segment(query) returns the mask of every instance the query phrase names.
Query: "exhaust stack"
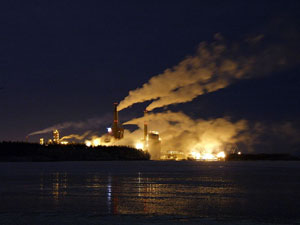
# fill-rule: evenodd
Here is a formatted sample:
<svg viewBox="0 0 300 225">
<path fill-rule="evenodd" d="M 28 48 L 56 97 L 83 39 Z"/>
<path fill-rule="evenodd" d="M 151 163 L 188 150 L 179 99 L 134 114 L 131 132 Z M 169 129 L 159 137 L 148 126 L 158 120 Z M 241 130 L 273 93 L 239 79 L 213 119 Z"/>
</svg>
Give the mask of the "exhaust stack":
<svg viewBox="0 0 300 225">
<path fill-rule="evenodd" d="M 112 128 L 112 134 L 115 139 L 121 139 L 123 138 L 124 130 L 120 125 L 119 122 L 117 106 L 118 106 L 118 103 L 114 103 L 114 118 Z"/>
<path fill-rule="evenodd" d="M 145 121 L 144 122 L 144 141 L 146 141 L 148 136 L 148 123 L 146 119 L 146 117 L 148 112 L 146 109 L 144 112 Z"/>
</svg>

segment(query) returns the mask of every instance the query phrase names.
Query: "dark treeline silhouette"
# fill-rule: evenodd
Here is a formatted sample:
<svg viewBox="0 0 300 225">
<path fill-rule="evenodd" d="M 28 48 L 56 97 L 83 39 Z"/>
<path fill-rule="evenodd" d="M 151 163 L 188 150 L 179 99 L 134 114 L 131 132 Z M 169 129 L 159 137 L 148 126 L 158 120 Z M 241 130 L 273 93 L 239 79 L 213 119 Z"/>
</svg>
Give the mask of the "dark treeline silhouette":
<svg viewBox="0 0 300 225">
<path fill-rule="evenodd" d="M 0 161 L 31 161 L 35 162 L 44 161 L 91 161 L 114 160 L 149 160 L 150 156 L 148 152 L 144 152 L 140 150 L 133 148 L 125 146 L 109 146 L 87 147 L 86 145 L 82 144 L 57 145 L 53 144 L 47 146 L 34 143 L 14 142 L 0 142 Z"/>
<path fill-rule="evenodd" d="M 228 161 L 240 161 L 259 160 L 273 160 L 271 161 L 282 160 L 289 161 L 296 160 L 300 160 L 300 158 L 298 157 L 287 154 L 240 154 L 242 155 L 234 154 L 230 154 L 226 156 L 225 160 Z"/>
</svg>

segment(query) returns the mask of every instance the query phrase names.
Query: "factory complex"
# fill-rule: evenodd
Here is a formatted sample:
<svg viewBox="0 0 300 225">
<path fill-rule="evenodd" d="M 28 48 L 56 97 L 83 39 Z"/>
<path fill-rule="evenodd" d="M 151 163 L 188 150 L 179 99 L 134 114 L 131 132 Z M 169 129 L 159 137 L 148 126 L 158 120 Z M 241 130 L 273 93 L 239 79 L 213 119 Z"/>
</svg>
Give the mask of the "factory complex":
<svg viewBox="0 0 300 225">
<path fill-rule="evenodd" d="M 158 131 L 149 131 L 149 121 L 147 121 L 147 115 L 148 113 L 145 109 L 144 116 L 143 137 L 139 138 L 132 147 L 150 153 L 151 159 L 158 160 L 184 160 L 188 159 L 193 160 L 201 160 L 212 161 L 223 160 L 225 157 L 225 153 L 222 151 L 217 154 L 208 154 L 201 155 L 200 153 L 191 151 L 189 154 L 179 151 L 174 151 L 170 150 L 166 151 L 162 151 L 161 146 L 162 139 L 161 141 L 160 135 Z M 124 137 L 124 129 L 119 120 L 118 107 L 117 109 L 118 103 L 114 103 L 113 115 L 113 119 L 112 126 L 107 129 L 107 133 L 99 137 L 94 137 L 90 140 L 85 140 L 84 142 L 86 146 L 90 147 L 94 147 L 102 145 L 107 146 L 121 145 L 121 141 Z M 66 137 L 60 138 L 59 132 L 56 128 L 53 131 L 53 138 L 46 141 L 42 138 L 40 138 L 40 144 L 43 145 L 59 144 L 64 145 L 71 144 L 71 142 L 65 141 Z"/>
</svg>

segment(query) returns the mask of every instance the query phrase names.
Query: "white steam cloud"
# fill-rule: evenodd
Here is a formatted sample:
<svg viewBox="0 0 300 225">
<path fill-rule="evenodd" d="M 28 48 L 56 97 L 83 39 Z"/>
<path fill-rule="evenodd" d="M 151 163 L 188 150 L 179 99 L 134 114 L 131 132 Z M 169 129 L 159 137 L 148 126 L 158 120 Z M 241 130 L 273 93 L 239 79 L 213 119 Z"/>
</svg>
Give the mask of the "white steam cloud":
<svg viewBox="0 0 300 225">
<path fill-rule="evenodd" d="M 161 139 L 161 151 L 154 149 L 150 150 L 151 159 L 160 159 L 152 156 L 164 155 L 169 151 L 183 152 L 186 156 L 193 151 L 201 153 L 210 153 L 214 154 L 223 151 L 226 153 L 232 153 L 233 150 L 240 150 L 244 153 L 251 152 L 277 152 L 279 153 L 286 152 L 286 144 L 289 143 L 289 152 L 294 152 L 299 154 L 299 138 L 300 130 L 290 123 L 276 123 L 271 125 L 259 122 L 251 123 L 246 120 L 233 121 L 229 118 L 217 118 L 205 120 L 203 119 L 193 119 L 187 115 L 181 112 L 174 112 L 168 111 L 160 113 L 150 113 L 145 117 L 141 117 L 133 119 L 124 123 L 124 125 L 137 125 L 139 128 L 134 131 L 125 130 L 124 138 L 119 140 L 112 139 L 109 145 L 130 146 L 135 147 L 137 143 L 143 142 L 143 131 L 144 121 L 149 121 L 148 130 L 158 131 Z M 98 140 L 99 144 L 106 145 L 105 140 L 108 136 L 106 134 L 101 137 L 93 136 L 92 140 Z"/>
<path fill-rule="evenodd" d="M 259 50 L 257 46 L 262 41 L 264 36 L 262 35 L 249 39 L 249 38 L 240 45 L 233 44 L 232 46 L 226 45 L 222 37 L 218 33 L 215 37 L 216 41 L 210 44 L 204 42 L 200 44 L 199 48 L 194 56 L 189 56 L 171 69 L 166 69 L 163 73 L 153 77 L 140 88 L 130 91 L 128 96 L 119 104 L 118 109 L 122 110 L 134 104 L 143 102 L 153 100 L 151 104 L 146 109 L 150 111 L 156 108 L 163 107 L 172 104 L 182 103 L 191 101 L 198 96 L 206 93 L 213 92 L 226 87 L 235 81 L 240 79 L 244 79 L 263 74 L 266 74 L 285 65 L 287 61 L 288 48 L 283 46 L 271 47 L 265 47 Z"/>
<path fill-rule="evenodd" d="M 60 141 L 72 139 L 75 139 L 80 141 L 87 137 L 91 132 L 92 131 L 88 131 L 83 134 L 81 135 L 76 134 L 72 134 L 67 136 L 62 137 L 60 140 Z"/>
<path fill-rule="evenodd" d="M 182 152 L 186 154 L 190 153 L 193 150 L 200 152 L 214 153 L 224 149 L 226 145 L 234 144 L 243 139 L 242 134 L 248 127 L 247 121 L 243 120 L 232 122 L 227 118 L 220 118 L 208 120 L 204 120 L 200 119 L 194 120 L 182 112 L 175 112 L 167 111 L 167 112 L 151 114 L 151 113 L 145 117 L 135 118 L 123 124 L 135 124 L 140 128 L 132 132 L 125 130 L 125 134 L 123 139 L 115 141 L 113 145 L 122 145 L 135 146 L 136 143 L 140 141 L 143 136 L 143 126 L 145 120 L 149 121 L 149 130 L 158 131 L 161 139 L 162 139 L 161 146 L 161 153 L 169 151 L 175 151 Z M 151 156 L 161 154 L 159 153 L 150 151 Z"/>
<path fill-rule="evenodd" d="M 110 118 L 109 115 L 107 115 L 100 118 L 92 118 L 85 121 L 72 122 L 68 122 L 57 124 L 47 128 L 37 131 L 30 133 L 28 136 L 43 134 L 53 132 L 53 130 L 58 129 L 56 130 L 61 130 L 69 128 L 80 129 L 88 129 L 97 128 L 102 125 L 107 123 L 108 119 Z"/>
</svg>

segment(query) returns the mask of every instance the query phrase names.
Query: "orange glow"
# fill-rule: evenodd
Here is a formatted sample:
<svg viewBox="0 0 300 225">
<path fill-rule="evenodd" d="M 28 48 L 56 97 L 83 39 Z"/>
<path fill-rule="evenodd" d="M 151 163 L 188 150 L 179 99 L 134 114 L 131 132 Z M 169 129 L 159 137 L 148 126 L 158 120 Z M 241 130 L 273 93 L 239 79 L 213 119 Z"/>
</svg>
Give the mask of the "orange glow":
<svg viewBox="0 0 300 225">
<path fill-rule="evenodd" d="M 192 158 L 196 159 L 197 160 L 201 159 L 201 154 L 198 152 L 192 151 L 190 154 Z"/>
<path fill-rule="evenodd" d="M 216 160 L 216 156 L 210 153 L 204 153 L 201 158 L 203 160 Z"/>
<path fill-rule="evenodd" d="M 194 150 L 189 153 L 188 158 L 191 158 L 195 160 L 212 161 L 214 161 L 223 160 L 226 156 L 225 152 L 222 151 L 217 153 L 212 153 L 208 151 L 200 151 Z"/>
<path fill-rule="evenodd" d="M 97 136 L 91 138 L 93 139 L 90 140 L 85 140 L 85 145 L 89 147 L 92 146 L 92 147 L 103 146 L 108 146 L 112 144 L 108 142 L 105 142 L 104 138 L 102 137 L 95 137 Z"/>
<path fill-rule="evenodd" d="M 140 142 L 136 143 L 136 147 L 135 145 L 136 149 L 143 149 L 144 148 L 144 144 Z"/>
<path fill-rule="evenodd" d="M 89 147 L 93 144 L 92 143 L 91 141 L 85 141 L 86 146 Z"/>
<path fill-rule="evenodd" d="M 226 156 L 224 152 L 222 151 L 223 152 L 219 152 L 217 155 L 218 158 L 225 158 Z"/>
</svg>

